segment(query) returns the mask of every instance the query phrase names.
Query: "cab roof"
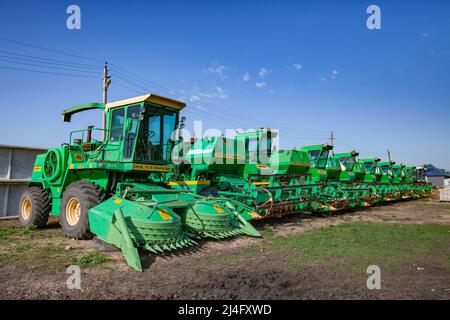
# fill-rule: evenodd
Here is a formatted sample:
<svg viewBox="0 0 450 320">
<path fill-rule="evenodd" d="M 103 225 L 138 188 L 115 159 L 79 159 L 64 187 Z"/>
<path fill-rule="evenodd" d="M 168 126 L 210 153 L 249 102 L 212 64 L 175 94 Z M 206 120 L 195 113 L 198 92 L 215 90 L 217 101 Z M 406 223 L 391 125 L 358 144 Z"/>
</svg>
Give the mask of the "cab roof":
<svg viewBox="0 0 450 320">
<path fill-rule="evenodd" d="M 184 108 L 187 105 L 183 102 L 165 97 L 158 95 L 150 93 L 151 94 L 147 94 L 139 96 L 107 103 L 105 106 L 105 111 L 108 111 L 109 109 L 118 107 L 131 104 L 145 102 L 149 102 L 161 105 L 180 110 Z"/>
<path fill-rule="evenodd" d="M 300 150 L 306 150 L 304 151 L 315 150 L 332 150 L 333 148 L 333 146 L 328 144 L 320 144 L 318 145 L 314 145 L 302 146 Z"/>
</svg>

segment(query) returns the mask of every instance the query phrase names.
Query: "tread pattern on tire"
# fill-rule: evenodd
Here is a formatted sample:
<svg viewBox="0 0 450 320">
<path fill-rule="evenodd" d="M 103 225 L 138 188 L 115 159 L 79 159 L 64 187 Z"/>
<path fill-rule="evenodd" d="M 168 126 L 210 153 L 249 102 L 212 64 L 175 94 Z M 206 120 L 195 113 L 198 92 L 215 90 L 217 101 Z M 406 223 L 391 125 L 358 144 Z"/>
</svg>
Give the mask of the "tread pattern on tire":
<svg viewBox="0 0 450 320">
<path fill-rule="evenodd" d="M 89 230 L 89 221 L 87 213 L 85 211 L 85 216 L 80 217 L 80 221 L 74 226 L 69 226 L 65 220 L 65 205 L 67 200 L 66 196 L 71 194 L 73 190 L 81 191 L 82 196 L 79 202 L 84 202 L 84 206 L 89 212 L 89 209 L 97 205 L 105 200 L 106 196 L 103 189 L 99 186 L 86 180 L 79 180 L 69 185 L 65 191 L 61 203 L 61 211 L 60 224 L 66 236 L 77 240 L 93 238 Z"/>
<path fill-rule="evenodd" d="M 49 216 L 51 208 L 51 202 L 48 195 L 47 191 L 39 187 L 33 186 L 35 187 L 28 187 L 26 192 L 27 192 L 29 196 L 32 203 L 32 212 L 29 221 L 25 221 L 21 215 L 21 213 L 19 216 L 21 224 L 25 226 L 30 224 L 36 225 L 37 228 L 41 228 L 45 227 L 48 221 Z"/>
</svg>

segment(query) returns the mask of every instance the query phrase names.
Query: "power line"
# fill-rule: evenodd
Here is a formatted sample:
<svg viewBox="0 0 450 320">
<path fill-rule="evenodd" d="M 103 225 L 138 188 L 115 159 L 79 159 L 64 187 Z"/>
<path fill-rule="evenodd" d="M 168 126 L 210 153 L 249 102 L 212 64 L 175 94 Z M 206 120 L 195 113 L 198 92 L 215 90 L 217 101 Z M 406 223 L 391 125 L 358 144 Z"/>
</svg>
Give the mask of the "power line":
<svg viewBox="0 0 450 320">
<path fill-rule="evenodd" d="M 71 71 L 83 72 L 84 73 L 98 74 L 98 72 L 89 70 L 85 70 L 74 68 L 63 67 L 57 66 L 48 66 L 40 64 L 15 61 L 11 59 L 5 59 L 0 57 L 0 61 L 17 64 L 32 66 L 42 68 L 55 69 Z"/>
<path fill-rule="evenodd" d="M 41 70 L 33 70 L 21 68 L 17 68 L 4 66 L 0 66 L 0 68 L 5 69 L 22 71 L 27 72 L 40 73 L 47 74 L 58 75 L 74 77 L 86 78 L 99 79 L 99 77 L 90 76 L 74 74 L 60 73 L 43 71 Z"/>
<path fill-rule="evenodd" d="M 15 52 L 0 50 L 0 53 L 4 54 L 9 55 L 15 56 L 15 58 L 21 57 L 25 57 L 21 59 L 32 60 L 36 60 L 41 63 L 41 60 L 45 61 L 49 61 L 54 63 L 63 64 L 75 65 L 76 66 L 90 68 L 101 68 L 101 65 L 97 65 L 80 63 L 73 62 L 65 60 L 55 59 L 36 56 L 23 54 Z"/>
<path fill-rule="evenodd" d="M 31 47 L 47 51 L 60 54 L 74 57 L 87 60 L 96 61 L 101 63 L 105 62 L 98 59 L 93 58 L 74 54 L 58 50 L 48 48 L 27 43 L 2 37 L 0 35 L 0 40 L 1 40 L 21 45 L 29 47 Z"/>
</svg>

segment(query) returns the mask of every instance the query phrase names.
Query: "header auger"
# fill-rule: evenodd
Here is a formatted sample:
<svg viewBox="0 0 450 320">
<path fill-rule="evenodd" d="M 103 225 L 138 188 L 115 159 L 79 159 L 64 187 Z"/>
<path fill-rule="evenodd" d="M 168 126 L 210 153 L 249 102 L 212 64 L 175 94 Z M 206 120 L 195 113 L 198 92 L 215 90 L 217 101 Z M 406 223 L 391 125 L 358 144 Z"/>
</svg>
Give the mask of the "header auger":
<svg viewBox="0 0 450 320">
<path fill-rule="evenodd" d="M 182 128 L 179 113 L 186 105 L 182 102 L 152 94 L 105 104 L 95 103 L 81 105 L 65 110 L 62 115 L 64 121 L 70 121 L 73 115 L 91 109 L 102 110 L 106 128 L 98 129 L 90 126 L 86 129 L 71 132 L 69 142 L 37 156 L 31 181 L 21 200 L 19 217 L 22 225 L 46 226 L 49 215 L 58 216 L 65 235 L 75 239 L 87 239 L 94 236 L 121 249 L 124 257 L 130 266 L 137 270 L 142 270 L 138 249 L 143 249 L 156 254 L 194 246 L 203 238 L 221 239 L 239 235 L 260 236 L 259 232 L 247 221 L 298 212 L 315 212 L 327 214 L 389 201 L 428 196 L 432 187 L 424 181 L 424 168 L 400 165 L 375 158 L 357 160 L 358 153 L 354 151 L 330 155 L 333 146 L 327 144 L 306 146 L 298 150 L 276 150 L 271 143 L 278 133 L 269 129 L 237 134 L 234 138 L 218 137 L 207 137 L 185 142 L 173 133 Z M 175 164 L 173 160 L 179 150 L 185 161 Z M 94 139 L 96 134 L 103 138 Z"/>
</svg>

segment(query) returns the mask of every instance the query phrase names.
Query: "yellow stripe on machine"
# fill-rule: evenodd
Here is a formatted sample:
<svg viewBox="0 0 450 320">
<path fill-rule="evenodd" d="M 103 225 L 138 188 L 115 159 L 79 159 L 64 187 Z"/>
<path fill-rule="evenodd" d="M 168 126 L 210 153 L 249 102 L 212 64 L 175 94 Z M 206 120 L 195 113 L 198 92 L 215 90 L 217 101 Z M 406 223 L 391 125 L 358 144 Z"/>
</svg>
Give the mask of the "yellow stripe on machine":
<svg viewBox="0 0 450 320">
<path fill-rule="evenodd" d="M 265 169 L 270 167 L 267 165 L 258 164 L 257 166 L 256 164 L 256 168 L 261 169 Z"/>
<path fill-rule="evenodd" d="M 257 185 L 267 185 L 271 182 L 259 181 L 261 182 L 253 182 L 252 181 L 253 185 L 259 186 Z"/>
<path fill-rule="evenodd" d="M 194 180 L 191 180 L 187 181 L 173 181 L 167 182 L 167 185 L 203 185 L 210 184 L 210 180 L 200 180 L 198 181 Z"/>
<path fill-rule="evenodd" d="M 292 162 L 291 165 L 300 166 L 309 166 L 309 164 L 304 162 Z"/>
<path fill-rule="evenodd" d="M 235 159 L 246 159 L 244 158 L 246 157 L 237 155 L 229 154 L 225 154 L 216 152 L 214 155 L 216 157 L 230 158 Z"/>
<path fill-rule="evenodd" d="M 170 172 L 172 169 L 172 167 L 168 166 L 157 165 L 143 164 L 137 164 L 133 163 L 132 166 L 132 170 L 152 171 L 166 172 Z"/>
<path fill-rule="evenodd" d="M 40 166 L 34 166 L 33 171 L 38 172 L 42 171 L 42 167 Z"/>
</svg>

